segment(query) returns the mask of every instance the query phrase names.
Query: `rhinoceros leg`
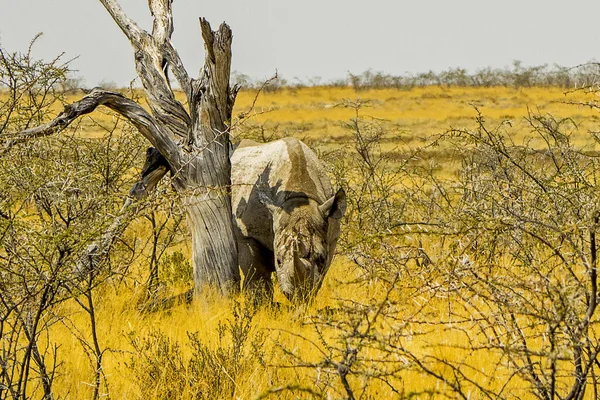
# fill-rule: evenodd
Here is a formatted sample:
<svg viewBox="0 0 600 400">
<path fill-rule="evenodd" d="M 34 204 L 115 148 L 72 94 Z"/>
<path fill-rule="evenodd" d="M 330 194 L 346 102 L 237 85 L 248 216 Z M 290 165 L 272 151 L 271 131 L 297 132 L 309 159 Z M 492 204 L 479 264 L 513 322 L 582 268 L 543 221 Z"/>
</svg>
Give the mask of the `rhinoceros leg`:
<svg viewBox="0 0 600 400">
<path fill-rule="evenodd" d="M 271 277 L 273 272 L 275 271 L 273 253 L 255 240 L 251 238 L 242 238 L 238 237 L 238 261 L 244 275 L 244 289 L 254 296 L 256 302 L 271 301 L 273 297 L 273 283 Z"/>
</svg>

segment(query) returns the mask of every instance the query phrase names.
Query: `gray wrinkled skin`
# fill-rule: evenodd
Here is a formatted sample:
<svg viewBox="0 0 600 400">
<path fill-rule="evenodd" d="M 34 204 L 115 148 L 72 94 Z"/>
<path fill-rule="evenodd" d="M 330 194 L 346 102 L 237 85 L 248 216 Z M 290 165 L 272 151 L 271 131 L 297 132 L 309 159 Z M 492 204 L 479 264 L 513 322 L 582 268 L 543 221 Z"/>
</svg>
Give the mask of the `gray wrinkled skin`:
<svg viewBox="0 0 600 400">
<path fill-rule="evenodd" d="M 345 194 L 342 188 L 335 194 L 322 166 L 314 153 L 304 143 L 292 138 L 262 144 L 244 140 L 232 155 L 232 207 L 238 246 L 238 260 L 245 277 L 245 288 L 271 300 L 273 291 L 271 275 L 276 272 L 281 291 L 292 301 L 306 301 L 316 294 L 331 263 L 340 230 L 340 220 L 346 209 Z"/>
</svg>

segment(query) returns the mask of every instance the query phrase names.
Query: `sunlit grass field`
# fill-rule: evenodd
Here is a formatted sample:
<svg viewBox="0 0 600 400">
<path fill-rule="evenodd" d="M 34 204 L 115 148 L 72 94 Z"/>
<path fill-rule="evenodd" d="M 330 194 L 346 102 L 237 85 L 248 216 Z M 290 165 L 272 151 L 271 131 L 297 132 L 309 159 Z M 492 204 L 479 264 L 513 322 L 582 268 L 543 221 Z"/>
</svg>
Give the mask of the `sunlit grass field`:
<svg viewBox="0 0 600 400">
<path fill-rule="evenodd" d="M 581 92 L 567 93 L 557 88 L 452 88 L 430 87 L 407 90 L 376 90 L 356 91 L 351 88 L 316 87 L 260 93 L 253 108 L 256 91 L 241 91 L 235 106 L 232 137 L 234 141 L 247 137 L 271 138 L 293 136 L 302 139 L 320 151 L 351 145 L 352 132 L 343 125 L 356 115 L 356 109 L 348 105 L 361 103 L 360 115 L 374 119 L 387 127 L 382 150 L 391 155 L 425 145 L 434 137 L 451 129 L 476 129 L 477 108 L 491 127 L 509 120 L 514 129 L 513 141 L 525 143 L 533 135 L 526 119 L 530 112 L 553 115 L 557 119 L 571 119 L 574 144 L 590 150 L 598 150 L 589 132 L 597 130 L 600 117 L 596 111 L 584 106 L 568 104 L 595 101 L 597 95 Z M 111 399 L 140 399 L 140 387 L 131 369 L 136 356 L 131 342 L 146 337 L 152 332 L 159 331 L 180 345 L 184 358 L 189 358 L 188 332 L 198 332 L 201 339 L 210 346 L 218 346 L 218 325 L 232 319 L 232 300 L 213 297 L 188 305 L 182 304 L 166 311 L 140 313 L 136 305 L 144 290 L 143 285 L 122 286 L 108 284 L 97 291 L 97 316 L 100 345 L 105 349 L 103 367 Z M 280 308 L 259 310 L 253 320 L 252 334 L 264 335 L 265 367 L 245 370 L 236 380 L 234 397 L 239 399 L 268 398 L 311 398 L 312 394 L 299 391 L 274 390 L 287 386 L 309 387 L 314 380 L 314 371 L 307 368 L 288 368 L 290 361 L 281 350 L 282 346 L 317 362 L 322 355 L 313 343 L 319 340 L 308 320 L 310 315 L 337 308 L 341 299 L 364 301 L 376 297 L 381 289 L 376 282 L 362 285 L 349 284 L 358 274 L 353 263 L 342 257 L 337 257 L 316 300 L 307 308 L 293 308 L 280 293 L 275 293 Z M 52 341 L 60 343 L 57 350 L 61 364 L 56 390 L 63 397 L 75 399 L 90 398 L 93 384 L 93 364 L 69 324 L 77 326 L 82 335 L 89 335 L 89 323 L 75 304 L 65 303 L 62 311 L 70 315 L 70 323 L 56 323 L 50 333 Z M 483 352 L 468 354 L 448 345 L 460 343 L 468 337 L 454 331 L 450 334 L 439 327 L 415 326 L 414 329 L 429 333 L 406 340 L 405 345 L 417 352 L 456 352 L 456 357 L 467 359 L 484 370 L 491 362 Z M 402 376 L 403 395 L 414 393 L 416 398 L 436 398 L 426 393 L 442 387 L 435 379 L 407 370 Z M 394 297 L 404 305 L 407 315 L 426 301 L 429 314 L 443 316 L 449 300 L 411 299 L 404 293 L 396 293 Z M 424 152 L 450 172 L 454 169 L 452 156 L 445 157 L 447 149 L 435 147 Z M 102 130 L 84 116 L 79 133 L 87 137 L 102 136 Z M 367 395 L 378 399 L 388 389 L 383 382 L 368 388 Z M 109 113 L 95 112 L 94 120 L 109 128 L 114 118 Z M 527 398 L 518 379 L 513 379 L 509 387 L 517 398 Z M 139 265 L 139 282 L 143 282 L 146 269 Z M 191 245 L 183 245 L 178 249 L 189 256 Z M 187 287 L 168 288 L 173 293 L 185 291 Z M 341 389 L 330 398 L 343 397 Z M 75 94 L 69 101 L 77 100 Z"/>
<path fill-rule="evenodd" d="M 391 132 L 388 139 L 391 147 L 398 141 L 419 143 L 423 140 L 452 128 L 475 127 L 476 106 L 488 122 L 492 124 L 507 120 L 523 128 L 516 140 L 527 137 L 528 128 L 522 121 L 530 113 L 551 114 L 558 118 L 570 118 L 582 128 L 576 139 L 583 146 L 588 144 L 588 137 L 583 133 L 586 129 L 595 130 L 600 119 L 598 112 L 587 107 L 568 103 L 586 103 L 598 100 L 598 94 L 584 91 L 570 92 L 560 88 L 515 88 L 501 87 L 485 88 L 463 87 L 420 87 L 409 90 L 386 89 L 357 91 L 348 87 L 309 87 L 300 89 L 286 88 L 272 92 L 262 92 L 257 96 L 257 91 L 243 90 L 238 95 L 233 113 L 235 129 L 237 117 L 249 116 L 249 123 L 284 135 L 300 137 L 320 143 L 342 143 L 350 134 L 342 125 L 355 115 L 354 109 L 343 105 L 348 102 L 364 102 L 360 114 L 393 123 L 397 129 Z M 83 133 L 92 137 L 99 134 L 98 128 L 84 121 Z M 109 123 L 109 116 L 94 115 L 97 121 Z M 70 95 L 66 101 L 76 101 L 81 95 Z M 234 140 L 240 132 L 233 129 Z M 179 93 L 179 99 L 184 102 L 184 96 Z"/>
<path fill-rule="evenodd" d="M 487 126 L 493 127 L 503 123 L 510 124 L 511 137 L 516 144 L 525 144 L 534 148 L 545 145 L 530 138 L 536 138 L 527 119 L 528 115 L 550 115 L 557 119 L 566 119 L 562 129 L 574 133 L 571 138 L 572 144 L 593 151 L 600 150 L 598 144 L 592 140 L 589 132 L 599 130 L 600 115 L 597 110 L 583 104 L 596 103 L 599 94 L 584 90 L 568 91 L 560 88 L 460 87 L 432 87 L 416 87 L 410 90 L 386 89 L 358 90 L 348 87 L 308 87 L 299 89 L 291 88 L 257 93 L 254 89 L 239 92 L 233 114 L 232 142 L 236 142 L 247 137 L 260 140 L 270 140 L 288 136 L 299 138 L 317 150 L 329 150 L 348 145 L 352 140 L 352 132 L 346 125 L 350 119 L 358 115 L 372 119 L 383 126 L 385 134 L 382 140 L 381 150 L 391 157 L 400 157 L 407 148 L 414 149 L 427 146 L 437 136 L 452 129 L 473 129 L 477 127 L 476 117 L 480 111 Z M 97 123 L 110 129 L 112 116 L 95 113 L 94 120 L 83 117 L 80 133 L 87 137 L 99 137 L 106 133 Z M 443 147 L 430 147 L 420 155 L 426 160 L 444 164 L 442 168 L 451 173 L 454 169 L 452 152 Z M 79 99 L 80 95 L 71 95 L 66 100 L 73 101 Z M 185 96 L 179 92 L 179 100 L 185 103 Z M 135 94 L 143 100 L 142 93 Z"/>
</svg>

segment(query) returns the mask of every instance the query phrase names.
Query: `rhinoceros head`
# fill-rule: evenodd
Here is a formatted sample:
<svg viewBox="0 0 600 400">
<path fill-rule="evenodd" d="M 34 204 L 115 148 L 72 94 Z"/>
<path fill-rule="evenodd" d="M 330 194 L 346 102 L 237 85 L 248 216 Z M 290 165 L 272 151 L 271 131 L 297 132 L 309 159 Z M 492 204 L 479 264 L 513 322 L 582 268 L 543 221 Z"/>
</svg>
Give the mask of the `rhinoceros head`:
<svg viewBox="0 0 600 400">
<path fill-rule="evenodd" d="M 319 289 L 332 260 L 335 248 L 340 232 L 340 221 L 346 209 L 345 191 L 341 189 L 323 204 L 319 204 L 312 199 L 302 198 L 287 200 L 284 205 L 273 212 L 273 220 L 275 267 L 281 290 L 291 301 L 298 302 L 309 300 Z"/>
</svg>

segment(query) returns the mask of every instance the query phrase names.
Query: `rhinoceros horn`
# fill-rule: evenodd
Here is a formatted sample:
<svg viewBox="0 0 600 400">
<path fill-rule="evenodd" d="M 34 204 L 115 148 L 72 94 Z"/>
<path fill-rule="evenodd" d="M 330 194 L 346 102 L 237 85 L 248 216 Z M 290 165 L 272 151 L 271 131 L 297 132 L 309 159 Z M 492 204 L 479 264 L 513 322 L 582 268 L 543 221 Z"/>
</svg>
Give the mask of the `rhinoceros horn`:
<svg viewBox="0 0 600 400">
<path fill-rule="evenodd" d="M 319 206 L 319 210 L 325 219 L 330 218 L 337 219 L 341 219 L 344 214 L 346 210 L 346 195 L 344 189 L 340 188 L 335 195 L 327 200 L 326 202 Z"/>
</svg>

